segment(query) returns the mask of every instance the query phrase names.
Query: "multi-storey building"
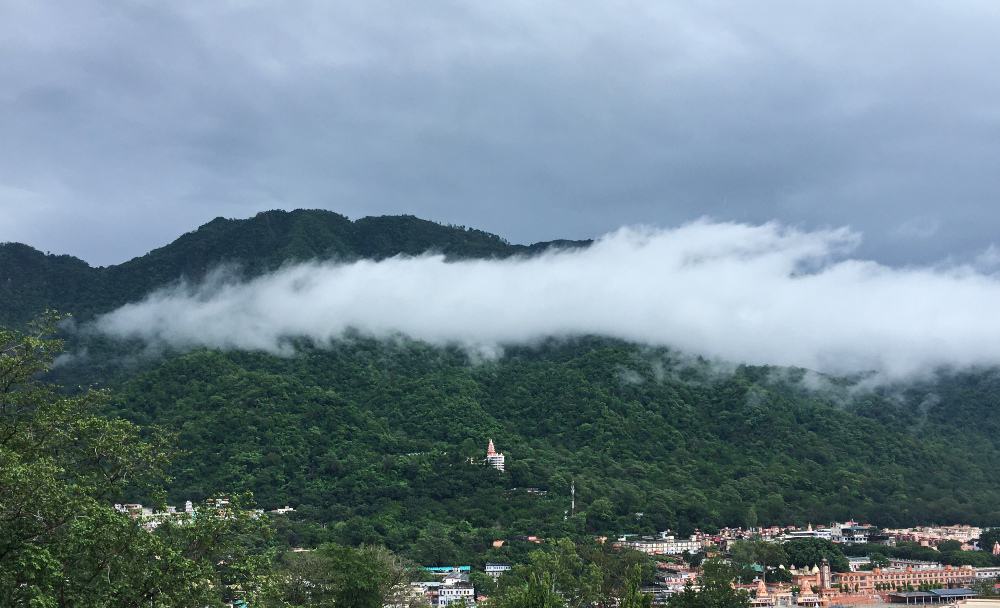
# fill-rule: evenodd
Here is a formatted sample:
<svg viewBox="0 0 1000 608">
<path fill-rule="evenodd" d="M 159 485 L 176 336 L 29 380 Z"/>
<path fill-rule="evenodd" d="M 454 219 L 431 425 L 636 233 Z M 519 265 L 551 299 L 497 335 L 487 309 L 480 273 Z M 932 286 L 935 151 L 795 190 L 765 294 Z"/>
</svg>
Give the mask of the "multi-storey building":
<svg viewBox="0 0 1000 608">
<path fill-rule="evenodd" d="M 661 533 L 660 537 L 656 538 L 650 537 L 645 537 L 634 539 L 621 538 L 616 544 L 622 548 L 635 550 L 650 555 L 678 555 L 685 552 L 692 553 L 699 553 L 702 549 L 702 544 L 696 535 L 685 538 L 677 538 L 666 533 Z"/>
<path fill-rule="evenodd" d="M 976 578 L 976 570 L 970 566 L 955 567 L 945 566 L 941 568 L 935 568 L 875 569 L 869 572 L 863 571 L 834 574 L 833 584 L 847 591 L 857 593 L 872 593 L 878 591 L 890 591 L 900 589 L 918 589 L 922 587 L 939 585 L 944 587 L 968 584 Z"/>
<path fill-rule="evenodd" d="M 485 573 L 491 576 L 495 579 L 504 573 L 511 570 L 512 568 L 510 564 L 504 563 L 486 562 L 484 569 Z"/>
</svg>

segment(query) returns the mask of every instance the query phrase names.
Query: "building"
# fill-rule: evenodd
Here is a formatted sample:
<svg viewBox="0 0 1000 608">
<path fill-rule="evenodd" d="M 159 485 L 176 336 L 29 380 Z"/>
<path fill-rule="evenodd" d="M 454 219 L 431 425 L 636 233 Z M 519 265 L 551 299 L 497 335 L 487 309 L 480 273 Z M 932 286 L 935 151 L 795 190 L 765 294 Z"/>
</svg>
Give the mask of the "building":
<svg viewBox="0 0 1000 608">
<path fill-rule="evenodd" d="M 936 589 L 928 591 L 916 591 L 898 592 L 888 593 L 888 599 L 890 603 L 898 603 L 912 605 L 947 603 L 951 604 L 957 601 L 971 599 L 977 595 L 973 590 L 966 588 L 955 588 L 953 589 Z"/>
<path fill-rule="evenodd" d="M 775 598 L 769 594 L 763 579 L 758 579 L 756 589 L 754 595 L 750 600 L 750 606 L 754 608 L 766 608 L 775 606 Z"/>
<path fill-rule="evenodd" d="M 898 529 L 888 529 L 884 532 L 898 542 L 915 542 L 921 545 L 934 547 L 947 540 L 956 540 L 964 544 L 970 544 L 981 536 L 983 530 L 979 527 L 966 525 L 953 525 L 951 526 L 932 526 Z"/>
<path fill-rule="evenodd" d="M 918 589 L 922 586 L 939 585 L 946 587 L 965 585 L 976 578 L 976 570 L 969 566 L 954 567 L 946 565 L 942 568 L 935 568 L 875 569 L 869 572 L 864 571 L 841 573 L 835 577 L 834 583 L 846 591 L 858 593 L 874 593 L 880 591 L 888 591 Z"/>
<path fill-rule="evenodd" d="M 695 583 L 697 580 L 697 573 L 686 568 L 663 571 L 656 573 L 656 581 L 657 585 L 672 593 L 679 592 L 683 590 L 688 582 Z"/>
<path fill-rule="evenodd" d="M 859 524 L 853 521 L 849 521 L 842 524 L 834 523 L 831 527 L 831 540 L 836 543 L 845 544 L 860 544 L 869 543 L 876 534 L 877 530 L 874 526 Z"/>
<path fill-rule="evenodd" d="M 484 568 L 485 573 L 491 576 L 495 579 L 512 568 L 510 564 L 503 563 L 487 562 Z"/>
<path fill-rule="evenodd" d="M 433 608 L 439 608 L 455 603 L 459 603 L 469 606 L 475 605 L 476 599 L 475 590 L 470 581 L 470 569 L 467 565 L 454 568 L 444 567 L 424 568 L 426 572 L 443 576 L 440 580 L 424 581 L 412 583 L 412 588 L 417 592 L 423 594 Z"/>
<path fill-rule="evenodd" d="M 678 538 L 665 532 L 657 538 L 649 537 L 642 537 L 637 539 L 621 538 L 616 545 L 621 548 L 635 550 L 650 555 L 679 555 L 685 552 L 692 553 L 699 553 L 702 549 L 702 544 L 695 534 L 687 538 Z"/>
<path fill-rule="evenodd" d="M 493 440 L 491 438 L 488 443 L 485 462 L 486 464 L 495 468 L 500 471 L 505 471 L 505 457 L 503 453 L 496 451 Z"/>
<path fill-rule="evenodd" d="M 975 575 L 977 579 L 993 579 L 1000 578 L 1000 567 L 980 567 L 975 569 Z"/>
<path fill-rule="evenodd" d="M 783 542 L 802 539 L 813 539 L 817 538 L 827 540 L 832 540 L 833 536 L 833 531 L 829 528 L 824 529 L 820 528 L 815 529 L 809 524 L 806 530 L 789 530 L 784 533 L 780 540 Z"/>
<path fill-rule="evenodd" d="M 473 585 L 467 581 L 451 585 L 443 584 L 439 589 L 437 602 L 436 606 L 441 607 L 457 602 L 467 605 L 475 605 L 475 593 Z"/>
</svg>

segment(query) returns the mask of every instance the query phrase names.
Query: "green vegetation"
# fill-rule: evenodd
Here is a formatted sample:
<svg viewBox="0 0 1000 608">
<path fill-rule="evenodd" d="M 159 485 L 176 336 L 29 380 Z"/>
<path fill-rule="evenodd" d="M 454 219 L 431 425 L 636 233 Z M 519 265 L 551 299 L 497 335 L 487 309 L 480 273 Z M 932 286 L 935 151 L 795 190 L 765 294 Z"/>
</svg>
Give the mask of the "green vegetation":
<svg viewBox="0 0 1000 608">
<path fill-rule="evenodd" d="M 637 552 L 615 552 L 606 545 L 597 544 L 592 541 L 576 544 L 568 539 L 562 539 L 530 552 L 525 561 L 500 578 L 498 591 L 491 599 L 491 605 L 503 608 L 649 608 L 652 599 L 639 591 L 640 585 L 652 583 L 653 565 L 651 559 Z"/>
<path fill-rule="evenodd" d="M 731 584 L 737 573 L 733 567 L 721 562 L 710 560 L 703 563 L 703 571 L 699 579 L 699 586 L 697 590 L 689 581 L 683 591 L 671 597 L 667 608 L 748 608 L 750 596 L 746 591 L 733 588 Z"/>
<path fill-rule="evenodd" d="M 58 394 L 54 387 L 36 380 L 49 366 L 62 345 L 49 337 L 55 318 L 49 317 L 31 326 L 29 334 L 0 330 L 0 606 L 221 606 L 223 600 L 236 595 L 253 596 L 259 586 L 261 567 L 269 561 L 265 522 L 252 516 L 238 496 L 223 510 L 203 505 L 194 518 L 178 524 L 166 523 L 150 534 L 111 507 L 111 497 L 121 492 L 125 484 L 154 480 L 165 455 L 157 438 L 142 440 L 138 428 L 126 421 L 95 415 L 108 396 L 95 390 L 69 397 Z"/>
<path fill-rule="evenodd" d="M 250 490 L 265 509 L 289 504 L 298 509 L 280 529 L 292 545 L 383 543 L 422 563 L 469 561 L 486 552 L 492 539 L 529 534 L 551 537 L 589 533 L 653 532 L 669 528 L 681 533 L 758 521 L 799 523 L 855 517 L 884 525 L 956 521 L 989 523 L 1000 519 L 997 452 L 979 449 L 990 439 L 967 431 L 964 443 L 952 442 L 954 429 L 913 418 L 905 429 L 864 414 L 898 407 L 888 395 L 871 394 L 846 405 L 837 396 L 803 390 L 793 372 L 743 366 L 727 374 L 670 353 L 601 339 L 555 341 L 529 348 L 511 348 L 498 360 L 472 363 L 464 352 L 403 341 L 382 343 L 357 337 L 322 349 L 303 345 L 298 356 L 282 358 L 256 353 L 197 351 L 154 361 L 122 383 L 110 411 L 142 425 L 157 425 L 176 432 L 181 454 L 171 467 L 171 500 Z M 509 457 L 507 473 L 468 463 L 481 460 L 488 437 Z M 576 480 L 578 513 L 568 519 L 569 485 Z M 528 487 L 547 491 L 545 495 L 525 492 Z"/>
<path fill-rule="evenodd" d="M 415 597 L 408 593 L 407 583 L 418 578 L 418 570 L 415 565 L 404 561 L 382 547 L 366 546 L 355 548 L 326 544 L 311 552 L 285 553 L 276 564 L 267 590 L 260 599 L 262 606 L 288 608 L 304 607 L 317 608 L 336 606 L 340 608 L 382 608 L 387 605 L 411 608 L 428 604 L 422 597 Z"/>
</svg>

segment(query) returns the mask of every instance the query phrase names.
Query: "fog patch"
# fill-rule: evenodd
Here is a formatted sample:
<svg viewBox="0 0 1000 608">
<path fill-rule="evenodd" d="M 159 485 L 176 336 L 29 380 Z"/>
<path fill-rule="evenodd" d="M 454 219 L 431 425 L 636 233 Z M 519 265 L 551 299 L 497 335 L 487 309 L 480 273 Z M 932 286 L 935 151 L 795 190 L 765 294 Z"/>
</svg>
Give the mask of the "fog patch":
<svg viewBox="0 0 1000 608">
<path fill-rule="evenodd" d="M 301 263 L 249 280 L 236 280 L 224 270 L 199 283 L 181 282 L 98 318 L 92 328 L 114 338 L 137 339 L 178 349 L 205 347 L 293 354 L 300 340 L 326 346 L 352 332 L 380 339 L 401 335 L 436 345 L 462 346 L 479 360 L 500 356 L 504 345 L 531 344 L 543 339 L 598 335 L 677 351 L 707 360 L 803 367 L 825 373 L 900 378 L 942 367 L 1000 364 L 1000 279 L 969 266 L 891 267 L 851 256 L 861 236 L 847 228 L 805 231 L 775 223 L 753 225 L 703 220 L 672 229 L 625 228 L 600 238 L 590 248 L 550 251 L 537 256 L 498 260 L 447 261 L 441 254 L 339 263 Z M 824 379 L 807 375 L 802 381 L 822 387 Z M 666 365 L 653 376 L 671 372 Z"/>
</svg>

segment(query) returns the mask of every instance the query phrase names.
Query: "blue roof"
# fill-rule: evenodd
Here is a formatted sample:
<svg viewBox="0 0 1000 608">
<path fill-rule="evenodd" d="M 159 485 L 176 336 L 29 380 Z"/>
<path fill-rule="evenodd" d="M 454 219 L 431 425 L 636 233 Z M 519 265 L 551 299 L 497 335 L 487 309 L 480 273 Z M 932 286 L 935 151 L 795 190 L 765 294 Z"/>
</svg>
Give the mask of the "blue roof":
<svg viewBox="0 0 1000 608">
<path fill-rule="evenodd" d="M 457 570 L 461 572 L 471 572 L 471 566 L 465 565 L 463 566 L 442 566 L 432 567 L 424 566 L 423 569 L 430 572 L 446 573 Z"/>
<path fill-rule="evenodd" d="M 937 589 L 931 590 L 931 593 L 945 597 L 957 596 L 976 595 L 976 592 L 969 588 L 954 588 L 952 589 Z"/>
</svg>

